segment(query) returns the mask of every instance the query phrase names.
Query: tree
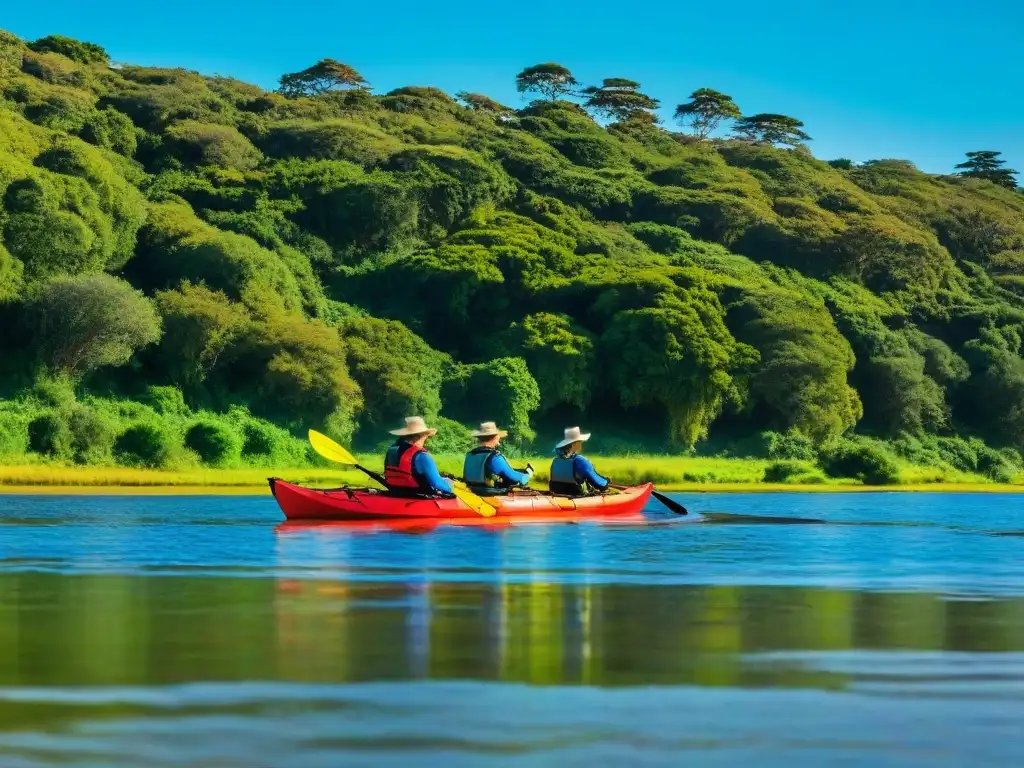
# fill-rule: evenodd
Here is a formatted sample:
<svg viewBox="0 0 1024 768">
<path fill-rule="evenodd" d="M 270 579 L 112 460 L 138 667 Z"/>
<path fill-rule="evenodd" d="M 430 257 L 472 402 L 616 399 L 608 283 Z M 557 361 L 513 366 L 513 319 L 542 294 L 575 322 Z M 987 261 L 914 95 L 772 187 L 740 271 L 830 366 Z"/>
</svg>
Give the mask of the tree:
<svg viewBox="0 0 1024 768">
<path fill-rule="evenodd" d="M 584 106 L 600 115 L 622 122 L 637 118 L 644 119 L 648 122 L 653 122 L 651 110 L 658 109 L 659 101 L 639 91 L 640 83 L 622 78 L 608 78 L 603 80 L 602 86 L 589 86 L 582 92 L 588 97 Z"/>
<path fill-rule="evenodd" d="M 545 98 L 551 101 L 556 101 L 561 95 L 572 95 L 579 84 L 568 68 L 553 62 L 549 62 L 528 67 L 516 75 L 516 87 L 518 92 L 523 94 L 533 92 L 539 93 Z"/>
<path fill-rule="evenodd" d="M 380 431 L 411 413 L 423 415 L 428 420 L 434 419 L 441 410 L 441 389 L 443 373 L 450 361 L 447 355 L 434 350 L 421 338 L 410 331 L 398 321 L 355 315 L 343 319 L 337 326 L 345 346 L 352 376 L 365 392 L 365 408 L 360 419 L 360 427 Z"/>
<path fill-rule="evenodd" d="M 732 374 L 757 361 L 758 352 L 744 344 L 737 344 L 724 324 L 724 312 L 716 297 L 705 288 L 697 287 L 675 295 L 661 295 L 652 306 L 616 312 L 601 339 L 606 367 L 606 376 L 614 385 L 626 407 L 660 403 L 666 411 L 670 438 L 679 447 L 692 448 L 697 441 L 707 436 L 712 421 L 720 414 L 726 399 L 737 400 L 741 395 Z"/>
<path fill-rule="evenodd" d="M 810 141 L 811 137 L 802 130 L 804 124 L 797 119 L 783 115 L 768 113 L 762 113 L 751 116 L 739 118 L 733 131 L 739 138 L 761 144 L 779 144 L 795 146 L 801 142 Z"/>
<path fill-rule="evenodd" d="M 542 407 L 549 408 L 563 402 L 583 408 L 589 404 L 592 393 L 595 344 L 591 333 L 573 324 L 572 319 L 565 315 L 541 312 L 527 316 L 519 323 L 513 323 L 503 336 L 504 346 L 511 355 L 520 353 L 526 361 L 539 386 Z"/>
<path fill-rule="evenodd" d="M 855 166 L 854 162 L 850 159 L 846 158 L 838 158 L 833 160 L 827 161 L 828 165 L 839 170 L 853 170 Z"/>
<path fill-rule="evenodd" d="M 87 276 L 59 277 L 43 285 L 31 301 L 29 319 L 36 345 L 46 364 L 56 372 L 76 377 L 105 365 L 124 365 L 138 349 L 158 341 L 161 335 L 161 322 L 152 302 L 124 281 L 105 274 Z"/>
<path fill-rule="evenodd" d="M 675 119 L 682 124 L 691 124 L 694 136 L 705 141 L 711 133 L 715 131 L 723 120 L 732 120 L 741 118 L 740 110 L 729 95 L 708 88 L 702 88 L 691 93 L 689 102 L 678 105 L 675 111 Z"/>
<path fill-rule="evenodd" d="M 280 79 L 279 92 L 286 97 L 295 98 L 306 96 L 316 96 L 333 91 L 352 89 L 357 90 L 368 90 L 369 84 L 360 73 L 350 66 L 328 58 L 302 71 L 283 75 Z"/>
<path fill-rule="evenodd" d="M 158 350 L 158 355 L 162 366 L 173 382 L 185 385 L 198 385 L 208 377 L 218 364 L 225 362 L 226 352 L 241 337 L 251 322 L 249 314 L 241 304 L 230 301 L 223 292 L 211 290 L 202 284 L 194 285 L 186 279 L 177 289 L 158 292 L 155 298 L 166 332 Z"/>
<path fill-rule="evenodd" d="M 450 411 L 467 421 L 489 418 L 503 425 L 509 432 L 508 444 L 522 445 L 533 440 L 536 435 L 530 423 L 530 415 L 540 407 L 540 390 L 524 359 L 517 357 L 502 357 L 483 363 L 454 366 L 444 386 L 442 395 L 446 412 Z M 479 415 L 482 403 L 490 409 L 487 417 Z"/>
<path fill-rule="evenodd" d="M 1018 171 L 1002 167 L 1006 161 L 997 158 L 1003 153 L 996 151 L 976 151 L 967 153 L 968 160 L 955 166 L 959 169 L 964 169 L 958 175 L 966 177 L 984 179 L 1010 189 L 1015 189 L 1017 185 L 1016 177 Z"/>
<path fill-rule="evenodd" d="M 468 108 L 478 112 L 492 114 L 496 116 L 501 116 L 511 114 L 513 110 L 497 101 L 487 96 L 482 94 L 461 91 L 456 94 L 456 99 L 462 103 Z"/>
</svg>

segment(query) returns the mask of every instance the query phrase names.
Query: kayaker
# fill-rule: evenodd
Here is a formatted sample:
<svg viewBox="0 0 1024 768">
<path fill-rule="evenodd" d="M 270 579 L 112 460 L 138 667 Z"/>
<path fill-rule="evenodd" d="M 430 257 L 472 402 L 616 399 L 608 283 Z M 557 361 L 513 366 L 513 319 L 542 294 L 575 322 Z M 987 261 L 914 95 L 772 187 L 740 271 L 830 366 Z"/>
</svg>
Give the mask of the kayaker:
<svg viewBox="0 0 1024 768">
<path fill-rule="evenodd" d="M 435 460 L 424 447 L 426 440 L 438 431 L 428 427 L 422 417 L 414 416 L 405 418 L 405 427 L 389 431 L 399 439 L 386 450 L 385 460 L 384 477 L 388 485 L 394 489 L 432 494 L 440 493 L 452 494 L 454 489 L 453 483 L 439 473 Z"/>
<path fill-rule="evenodd" d="M 549 488 L 552 493 L 576 496 L 585 494 L 595 490 L 602 491 L 609 487 L 611 481 L 598 474 L 590 460 L 579 454 L 584 442 L 591 437 L 591 433 L 582 433 L 578 426 L 564 429 L 564 439 L 555 445 L 556 456 L 551 465 Z"/>
<path fill-rule="evenodd" d="M 533 474 L 533 468 L 529 463 L 524 471 L 519 471 L 512 468 L 498 447 L 501 440 L 509 434 L 504 430 L 499 430 L 495 422 L 485 422 L 480 424 L 478 429 L 470 433 L 478 440 L 478 445 L 467 454 L 464 462 L 463 479 L 470 488 L 479 495 L 495 495 L 505 493 L 511 488 L 518 486 L 528 486 Z"/>
</svg>

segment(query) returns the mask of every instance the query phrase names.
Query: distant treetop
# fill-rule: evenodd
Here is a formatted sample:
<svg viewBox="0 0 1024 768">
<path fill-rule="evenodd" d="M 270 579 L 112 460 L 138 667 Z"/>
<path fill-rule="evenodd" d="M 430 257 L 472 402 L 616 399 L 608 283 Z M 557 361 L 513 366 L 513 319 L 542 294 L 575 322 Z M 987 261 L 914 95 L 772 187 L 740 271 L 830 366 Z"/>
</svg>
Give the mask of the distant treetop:
<svg viewBox="0 0 1024 768">
<path fill-rule="evenodd" d="M 623 122 L 640 116 L 646 112 L 649 117 L 648 122 L 657 121 L 651 112 L 659 106 L 659 101 L 641 92 L 639 83 L 625 78 L 606 78 L 600 86 L 590 86 L 582 92 L 588 97 L 585 106 L 598 114 Z"/>
<path fill-rule="evenodd" d="M 336 90 L 355 89 L 365 90 L 369 88 L 369 84 L 361 74 L 350 66 L 328 58 L 321 61 L 303 71 L 282 75 L 279 90 L 282 95 L 291 98 L 306 96 L 316 96 Z"/>
<path fill-rule="evenodd" d="M 1015 170 L 1001 167 L 1007 162 L 997 158 L 1002 153 L 998 151 L 975 151 L 966 153 L 969 160 L 954 166 L 959 169 L 964 169 L 958 174 L 966 177 L 984 179 L 1010 189 L 1015 189 L 1017 185 L 1016 175 L 1020 172 Z"/>
<path fill-rule="evenodd" d="M 690 124 L 694 134 L 698 139 L 705 140 L 720 124 L 723 120 L 733 120 L 741 118 L 741 112 L 730 96 L 709 88 L 702 88 L 691 93 L 689 102 L 677 105 L 675 112 L 675 119 L 683 125 Z"/>
<path fill-rule="evenodd" d="M 516 76 L 516 87 L 518 92 L 523 94 L 535 92 L 551 101 L 555 101 L 561 96 L 574 94 L 579 84 L 569 69 L 559 64 L 551 62 L 531 66 L 524 69 Z"/>
<path fill-rule="evenodd" d="M 761 144 L 778 144 L 795 146 L 802 142 L 810 141 L 811 137 L 802 130 L 804 125 L 802 121 L 785 115 L 766 113 L 762 113 L 751 116 L 739 118 L 733 131 L 739 138 Z"/>
</svg>

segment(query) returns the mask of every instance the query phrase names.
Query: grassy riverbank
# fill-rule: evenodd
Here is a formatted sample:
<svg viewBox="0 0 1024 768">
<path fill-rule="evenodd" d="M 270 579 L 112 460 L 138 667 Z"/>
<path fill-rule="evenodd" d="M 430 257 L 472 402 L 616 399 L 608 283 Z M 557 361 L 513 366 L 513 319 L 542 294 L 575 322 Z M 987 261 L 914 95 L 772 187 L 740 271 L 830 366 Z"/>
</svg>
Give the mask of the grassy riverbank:
<svg viewBox="0 0 1024 768">
<path fill-rule="evenodd" d="M 808 462 L 789 482 L 765 482 L 765 474 L 774 462 L 749 459 L 649 456 L 595 457 L 599 470 L 620 483 L 655 482 L 659 489 L 681 491 L 864 491 L 868 490 L 1024 492 L 1024 478 L 1014 478 L 1014 483 L 997 483 L 975 474 L 910 465 L 900 466 L 900 483 L 874 487 L 851 478 L 826 478 Z M 187 468 L 175 470 L 153 470 L 113 466 L 91 467 L 37 463 L 0 466 L 0 492 L 181 493 L 263 494 L 269 492 L 267 477 L 275 476 L 315 487 L 331 487 L 345 484 L 365 485 L 368 479 L 359 471 L 325 467 L 285 468 L 235 468 L 231 469 Z M 549 457 L 529 459 L 537 469 L 535 486 L 543 487 L 546 482 Z M 441 470 L 458 474 L 461 468 L 461 456 L 437 456 Z M 379 457 L 360 457 L 365 466 L 374 467 L 380 464 Z"/>
</svg>

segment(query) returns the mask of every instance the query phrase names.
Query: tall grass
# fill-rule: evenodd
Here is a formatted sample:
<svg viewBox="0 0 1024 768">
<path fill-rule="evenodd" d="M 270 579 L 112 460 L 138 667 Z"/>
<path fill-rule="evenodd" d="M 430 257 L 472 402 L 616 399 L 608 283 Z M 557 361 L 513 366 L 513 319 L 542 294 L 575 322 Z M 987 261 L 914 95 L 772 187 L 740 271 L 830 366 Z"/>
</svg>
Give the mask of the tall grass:
<svg viewBox="0 0 1024 768">
<path fill-rule="evenodd" d="M 225 468 L 190 467 L 171 470 L 112 466 L 81 466 L 38 460 L 34 463 L 0 466 L 0 488 L 67 488 L 178 489 L 203 488 L 212 491 L 248 490 L 252 492 L 268 491 L 267 477 L 272 476 L 315 487 L 333 487 L 344 485 L 377 487 L 375 483 L 358 470 L 333 467 L 247 467 Z M 765 481 L 765 471 L 773 463 L 763 460 L 651 456 L 594 457 L 596 470 L 618 483 L 628 484 L 653 482 L 663 490 L 855 490 L 871 487 L 856 479 L 827 479 L 809 462 L 793 461 L 781 480 Z M 885 487 L 921 490 L 994 490 L 1011 488 L 976 474 L 945 471 L 906 465 L 901 467 L 899 485 Z M 533 488 L 546 488 L 550 457 L 515 460 L 514 465 L 524 467 L 528 460 L 536 469 Z M 450 454 L 435 456 L 441 471 L 460 476 L 463 456 Z M 380 455 L 361 454 L 356 457 L 369 469 L 380 469 L 382 462 Z"/>
<path fill-rule="evenodd" d="M 152 386 L 137 400 L 77 394 L 69 382 L 45 378 L 14 400 L 0 400 L 0 486 L 164 487 L 256 488 L 265 485 L 269 474 L 314 485 L 373 484 L 361 473 L 328 464 L 302 439 L 236 405 L 224 413 L 190 409 L 176 387 Z M 886 442 L 856 435 L 819 450 L 799 433 L 764 433 L 750 443 L 762 445 L 760 456 L 742 458 L 675 456 L 635 453 L 607 456 L 590 454 L 599 472 L 622 484 L 652 482 L 665 489 L 763 485 L 782 486 L 851 487 L 874 483 L 923 486 L 1024 483 L 1024 463 L 1016 450 L 994 450 L 975 438 L 904 437 Z M 534 465 L 534 486 L 546 487 L 551 453 L 510 460 L 516 466 Z M 435 455 L 441 470 L 460 477 L 464 456 L 460 452 Z M 383 452 L 358 454 L 363 466 L 381 468 Z"/>
</svg>

